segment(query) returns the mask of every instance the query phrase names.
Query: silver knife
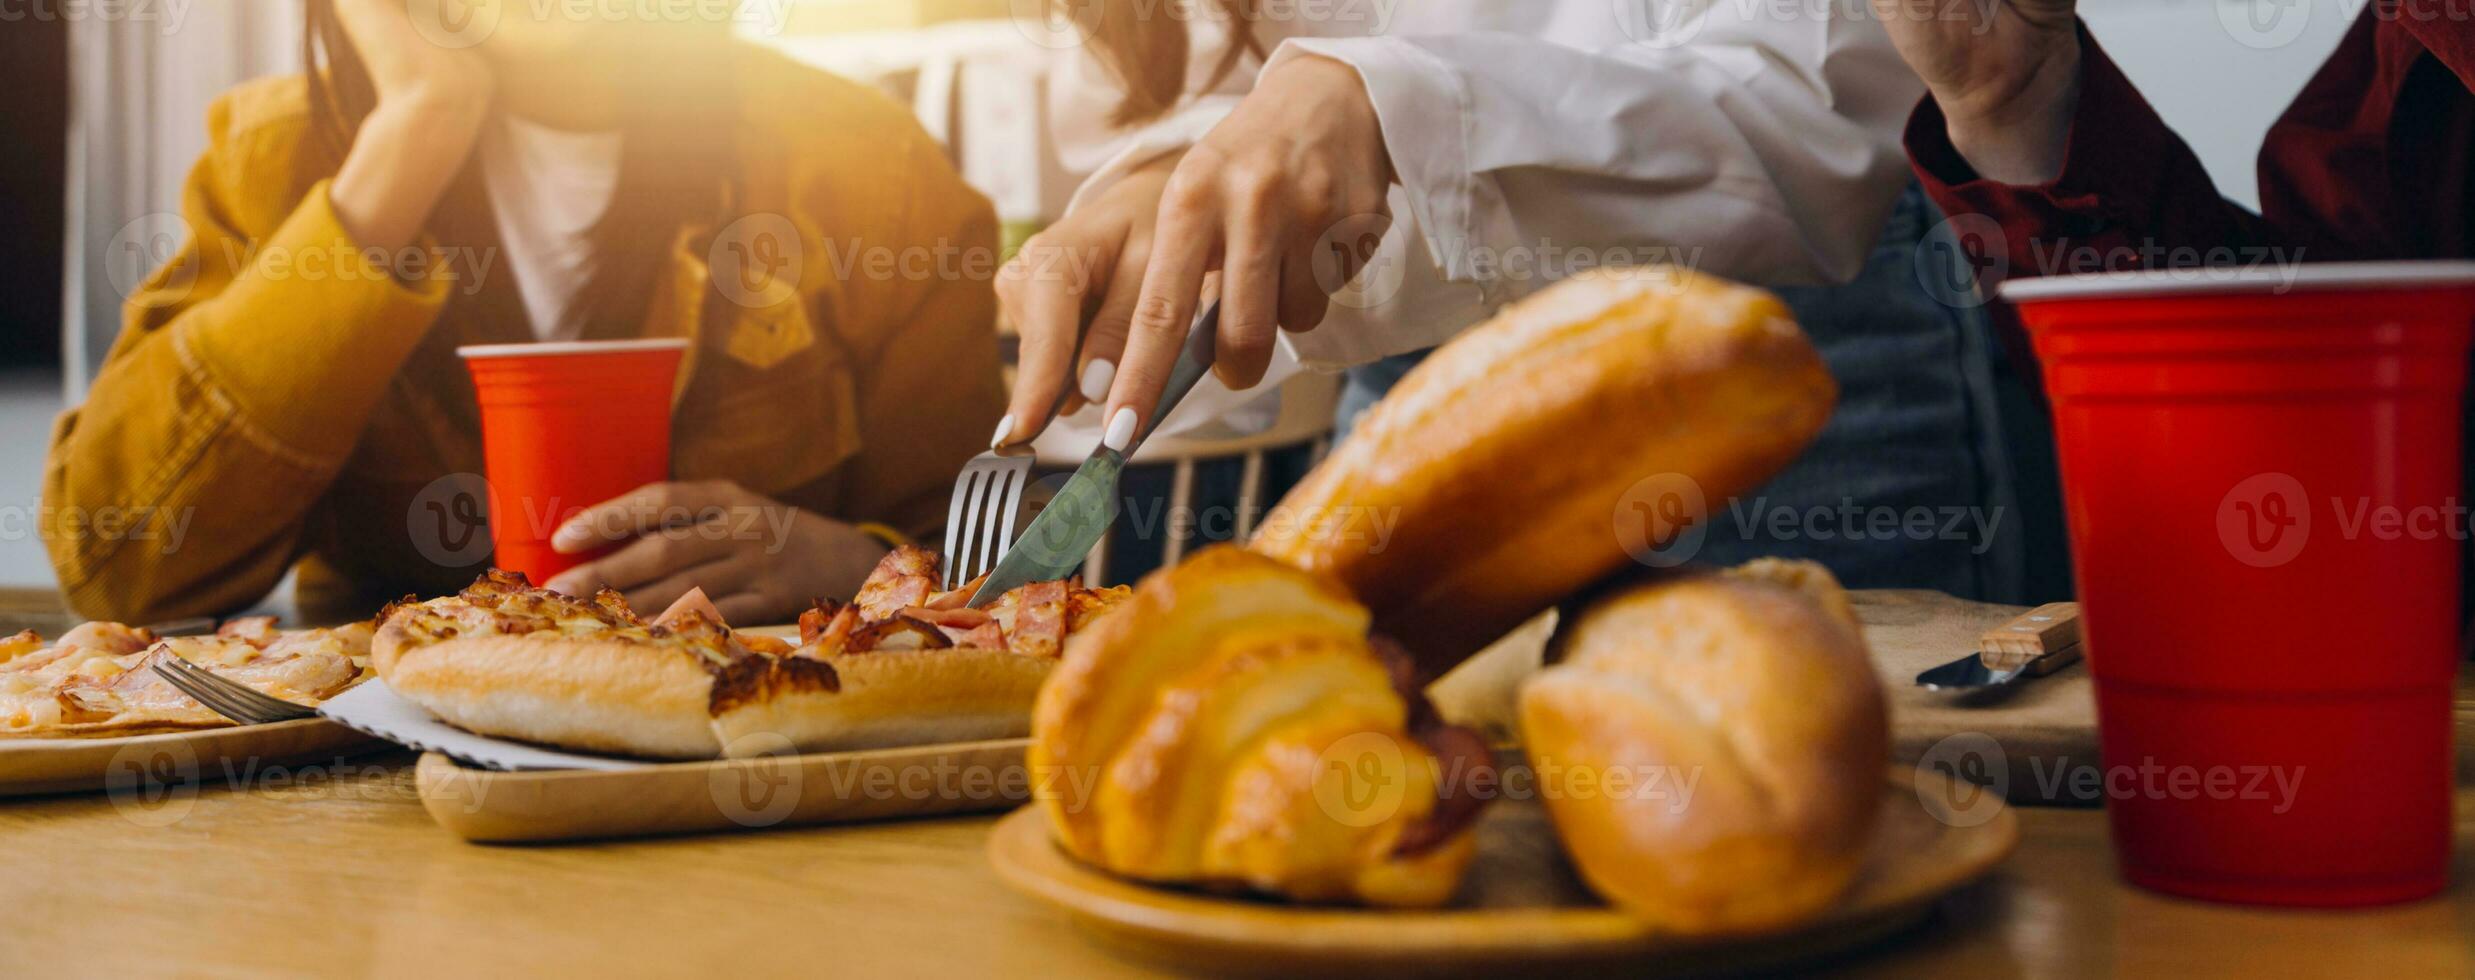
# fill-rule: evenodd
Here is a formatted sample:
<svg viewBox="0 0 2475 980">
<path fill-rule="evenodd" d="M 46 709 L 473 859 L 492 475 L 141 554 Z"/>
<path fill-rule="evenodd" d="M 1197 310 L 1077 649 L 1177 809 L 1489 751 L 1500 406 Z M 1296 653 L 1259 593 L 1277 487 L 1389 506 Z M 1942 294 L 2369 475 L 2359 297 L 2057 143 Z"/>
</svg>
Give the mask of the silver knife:
<svg viewBox="0 0 2475 980">
<path fill-rule="evenodd" d="M 1113 523 L 1118 511 L 1117 486 L 1127 460 L 1150 434 L 1146 429 L 1122 452 L 1098 446 L 1061 490 L 1013 544 L 970 599 L 967 606 L 978 608 L 1025 584 L 1064 579 L 1085 561 L 1090 551 Z M 1149 429 L 1156 429 L 1210 369 L 1215 359 L 1220 308 L 1215 300 L 1197 316 L 1155 411 L 1148 418 Z"/>
<path fill-rule="evenodd" d="M 2078 604 L 2065 602 L 2042 605 L 1981 635 L 1977 652 L 1918 674 L 1916 685 L 1935 690 L 1962 690 L 1995 687 L 2052 674 L 2081 660 L 2082 652 Z"/>
</svg>

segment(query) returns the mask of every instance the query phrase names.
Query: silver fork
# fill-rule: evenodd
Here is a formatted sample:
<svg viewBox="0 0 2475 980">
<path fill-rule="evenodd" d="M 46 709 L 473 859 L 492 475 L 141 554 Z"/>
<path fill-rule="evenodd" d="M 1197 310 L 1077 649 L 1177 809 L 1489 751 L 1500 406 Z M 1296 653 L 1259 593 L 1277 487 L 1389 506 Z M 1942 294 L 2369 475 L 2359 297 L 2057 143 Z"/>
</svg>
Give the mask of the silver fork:
<svg viewBox="0 0 2475 980">
<path fill-rule="evenodd" d="M 149 668 L 174 687 L 216 713 L 241 724 L 263 724 L 318 716 L 317 710 L 272 697 L 217 675 L 165 650 L 149 659 Z"/>
<path fill-rule="evenodd" d="M 958 589 L 992 570 L 1012 545 L 1023 492 L 1036 461 L 1036 453 L 1027 446 L 1011 446 L 986 452 L 966 462 L 957 479 L 951 499 L 945 539 L 942 590 Z"/>
</svg>

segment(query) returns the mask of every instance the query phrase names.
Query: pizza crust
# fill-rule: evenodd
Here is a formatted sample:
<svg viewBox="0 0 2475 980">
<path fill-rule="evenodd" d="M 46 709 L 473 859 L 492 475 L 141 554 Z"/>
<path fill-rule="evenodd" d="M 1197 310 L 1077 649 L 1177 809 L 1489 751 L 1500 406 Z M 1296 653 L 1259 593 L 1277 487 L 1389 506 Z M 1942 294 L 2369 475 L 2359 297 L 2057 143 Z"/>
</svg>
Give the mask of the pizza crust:
<svg viewBox="0 0 2475 980">
<path fill-rule="evenodd" d="M 456 595 L 389 606 L 371 646 L 370 664 L 396 693 L 467 731 L 583 751 L 670 760 L 849 750 L 1019 737 L 1029 733 L 1031 707 L 1064 636 L 1125 598 L 1126 589 L 1082 589 L 1065 582 L 1032 583 L 1011 591 L 985 611 L 966 608 L 970 588 L 935 592 L 938 559 L 908 545 L 888 553 L 850 604 L 820 600 L 800 617 L 799 643 L 734 633 L 695 595 L 648 624 L 613 590 L 585 599 L 536 588 L 516 573 L 492 570 Z"/>
<path fill-rule="evenodd" d="M 687 652 L 616 639 L 596 639 L 541 632 L 510 636 L 480 636 L 414 644 L 398 621 L 389 620 L 373 644 L 372 666 L 394 691 L 457 726 L 474 732 L 591 751 L 669 759 L 714 758 L 718 751 L 707 710 L 714 677 Z"/>
<path fill-rule="evenodd" d="M 153 718 L 68 724 L 20 731 L 0 729 L 0 741 L 55 739 L 75 739 L 88 740 L 198 731 L 219 728 L 232 727 L 233 723 L 219 716 L 193 721 L 176 721 Z"/>
<path fill-rule="evenodd" d="M 373 644 L 372 665 L 394 691 L 466 731 L 591 752 L 667 760 L 691 760 L 788 752 L 838 751 L 1013 737 L 1028 734 L 1030 707 L 1053 662 L 1000 650 L 972 648 L 856 653 L 817 659 L 752 655 L 738 662 L 769 672 L 768 689 L 733 697 L 731 668 L 709 666 L 698 653 L 629 639 L 603 639 L 546 632 L 417 642 L 392 620 Z M 834 677 L 831 687 L 810 675 Z"/>
<path fill-rule="evenodd" d="M 726 712 L 713 718 L 713 730 L 728 756 L 758 755 L 785 743 L 801 751 L 836 751 L 1020 737 L 1028 734 L 1032 703 L 1054 662 L 994 649 L 951 648 L 937 650 L 859 653 L 825 658 L 841 680 L 839 692 L 806 692 Z"/>
</svg>

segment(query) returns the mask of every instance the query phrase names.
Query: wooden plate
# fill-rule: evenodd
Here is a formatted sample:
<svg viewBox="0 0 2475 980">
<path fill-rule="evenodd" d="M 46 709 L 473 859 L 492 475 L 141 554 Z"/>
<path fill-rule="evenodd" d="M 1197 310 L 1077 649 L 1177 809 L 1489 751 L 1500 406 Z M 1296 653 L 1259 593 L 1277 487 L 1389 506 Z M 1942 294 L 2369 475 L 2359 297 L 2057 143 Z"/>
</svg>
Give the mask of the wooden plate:
<svg viewBox="0 0 2475 980">
<path fill-rule="evenodd" d="M 788 827 L 1001 810 L 1028 800 L 1027 738 L 878 750 L 664 764 L 617 770 L 496 771 L 467 767 L 437 753 L 425 753 L 415 769 L 424 807 L 439 824 L 464 839 L 479 842 L 546 842 Z"/>
<path fill-rule="evenodd" d="M 108 784 L 173 786 L 220 780 L 225 772 L 332 759 L 373 749 L 386 743 L 335 723 L 315 718 L 263 725 L 238 726 L 108 738 L 33 738 L 0 740 L 0 797 L 103 790 Z"/>
<path fill-rule="evenodd" d="M 1937 898 L 1984 875 L 2010 853 L 2018 840 L 2017 816 L 1987 794 L 1954 795 L 1943 777 L 1894 768 L 1865 872 L 1840 906 L 1818 920 L 1786 933 L 1694 940 L 1661 933 L 1624 917 L 1589 895 L 1565 859 L 1542 806 L 1534 801 L 1499 801 L 1481 822 L 1478 853 L 1453 907 L 1430 911 L 1390 911 L 1298 906 L 1155 887 L 1116 877 L 1075 861 L 1053 844 L 1040 811 L 1027 807 L 1000 821 L 988 845 L 999 875 L 1021 891 L 1061 907 L 1096 939 L 1137 956 L 1195 970 L 1265 974 L 1466 974 L 1516 970 L 1526 973 L 1622 967 L 1627 974 L 1762 971 L 1870 943 L 1923 920 Z"/>
</svg>

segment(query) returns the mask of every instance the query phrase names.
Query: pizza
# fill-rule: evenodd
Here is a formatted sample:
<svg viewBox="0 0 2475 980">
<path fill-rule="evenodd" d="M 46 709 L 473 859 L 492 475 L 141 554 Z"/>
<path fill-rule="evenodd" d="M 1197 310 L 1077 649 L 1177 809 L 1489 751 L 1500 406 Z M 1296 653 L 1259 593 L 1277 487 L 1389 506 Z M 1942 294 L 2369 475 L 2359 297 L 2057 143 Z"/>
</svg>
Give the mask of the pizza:
<svg viewBox="0 0 2475 980">
<path fill-rule="evenodd" d="M 332 629 L 280 631 L 271 616 L 228 621 L 212 636 L 159 637 L 143 628 L 108 622 L 83 623 L 49 644 L 31 630 L 0 641 L 0 738 L 97 737 L 212 728 L 234 724 L 172 687 L 146 665 L 157 657 L 177 657 L 262 693 L 306 706 L 316 706 L 365 677 L 374 629 L 370 622 Z"/>
<path fill-rule="evenodd" d="M 888 554 L 850 602 L 821 601 L 801 616 L 798 640 L 732 630 L 697 592 L 651 620 L 642 619 L 612 590 L 584 599 L 534 587 L 519 574 L 494 569 L 455 596 L 397 603 L 384 612 L 372 648 L 372 667 L 395 692 L 465 730 L 574 750 L 655 759 L 704 759 L 799 751 L 842 750 L 1023 736 L 1028 730 L 1030 704 L 1070 634 L 1128 597 L 1126 588 L 1094 590 L 1061 581 L 1027 585 L 978 610 L 965 607 L 970 590 L 937 591 L 937 557 L 907 546 Z"/>
</svg>

